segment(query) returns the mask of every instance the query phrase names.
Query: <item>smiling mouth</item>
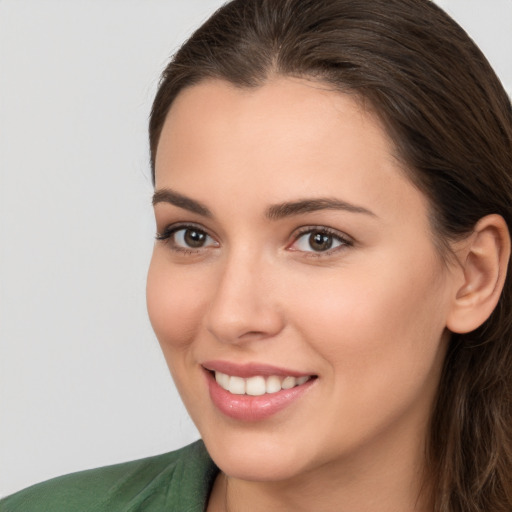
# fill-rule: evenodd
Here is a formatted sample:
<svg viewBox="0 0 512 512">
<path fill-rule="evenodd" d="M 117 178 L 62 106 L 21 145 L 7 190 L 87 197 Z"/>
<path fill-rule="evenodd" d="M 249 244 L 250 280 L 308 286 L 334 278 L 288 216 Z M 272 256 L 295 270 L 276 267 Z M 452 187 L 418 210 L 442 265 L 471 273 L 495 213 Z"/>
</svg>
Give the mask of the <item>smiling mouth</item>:
<svg viewBox="0 0 512 512">
<path fill-rule="evenodd" d="M 252 422 L 266 420 L 297 402 L 314 387 L 319 375 L 301 373 L 265 364 L 235 364 L 225 361 L 211 361 L 202 364 L 205 375 L 210 397 L 214 406 L 224 415 L 237 421 Z"/>
<path fill-rule="evenodd" d="M 270 375 L 271 376 L 254 376 L 247 378 L 237 376 L 233 376 L 217 371 L 210 371 L 214 375 L 216 381 L 220 387 L 232 394 L 238 395 L 261 396 L 267 394 L 273 394 L 283 390 L 288 390 L 312 380 L 316 376 L 303 376 L 299 377 Z"/>
</svg>

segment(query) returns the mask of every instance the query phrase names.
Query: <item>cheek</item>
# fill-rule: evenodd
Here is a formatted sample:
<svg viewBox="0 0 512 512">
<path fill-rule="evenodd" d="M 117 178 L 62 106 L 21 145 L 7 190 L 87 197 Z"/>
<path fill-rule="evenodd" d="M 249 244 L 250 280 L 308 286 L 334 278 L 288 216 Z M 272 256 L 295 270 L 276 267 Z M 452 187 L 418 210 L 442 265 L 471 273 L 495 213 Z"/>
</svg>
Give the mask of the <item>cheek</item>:
<svg viewBox="0 0 512 512">
<path fill-rule="evenodd" d="M 204 287 L 200 287 L 200 280 L 197 275 L 188 271 L 174 270 L 172 265 L 165 261 L 165 256 L 156 248 L 149 268 L 146 291 L 148 314 L 153 328 L 166 357 L 169 350 L 185 348 L 192 342 L 201 320 L 203 311 Z"/>
<path fill-rule="evenodd" d="M 332 432 L 340 446 L 348 446 L 352 442 L 357 443 L 361 436 L 371 436 L 404 417 L 419 418 L 422 423 L 430 409 L 438 382 L 444 354 L 443 331 L 443 290 L 428 275 L 402 271 L 404 267 L 397 267 L 397 273 L 388 268 L 389 273 L 358 273 L 353 270 L 323 283 L 318 282 L 313 294 L 310 286 L 294 294 L 308 297 L 307 306 L 294 297 L 296 325 L 301 325 L 301 335 L 326 364 L 323 375 L 329 403 L 338 405 L 329 409 L 328 424 L 337 425 Z"/>
<path fill-rule="evenodd" d="M 349 385 L 369 387 L 388 379 L 414 379 L 418 373 L 426 374 L 434 363 L 444 329 L 447 303 L 442 282 L 439 278 L 443 270 L 432 260 L 414 268 L 408 267 L 395 258 L 394 263 L 386 262 L 376 270 L 357 271 L 353 268 L 342 269 L 336 274 L 326 277 L 324 282 L 317 282 L 313 290 L 310 283 L 303 282 L 304 290 L 296 289 L 290 300 L 294 301 L 295 318 L 299 319 L 303 335 L 332 367 L 334 379 L 351 381 Z M 296 297 L 308 297 L 307 304 L 301 303 Z"/>
</svg>

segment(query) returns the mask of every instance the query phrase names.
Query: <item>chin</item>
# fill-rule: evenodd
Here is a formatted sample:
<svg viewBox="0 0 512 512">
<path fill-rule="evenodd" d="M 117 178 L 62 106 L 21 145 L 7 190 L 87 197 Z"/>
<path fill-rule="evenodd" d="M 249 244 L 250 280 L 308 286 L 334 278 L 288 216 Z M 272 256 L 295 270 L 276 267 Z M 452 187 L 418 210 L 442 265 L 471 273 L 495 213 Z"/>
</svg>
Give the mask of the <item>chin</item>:
<svg viewBox="0 0 512 512">
<path fill-rule="evenodd" d="M 274 450 L 273 456 L 267 456 L 253 452 L 247 453 L 246 451 L 234 453 L 230 450 L 221 454 L 211 454 L 215 462 L 222 471 L 230 477 L 248 481 L 271 482 L 286 481 L 292 479 L 301 473 L 300 468 L 295 461 L 295 457 L 288 457 L 279 450 Z"/>
<path fill-rule="evenodd" d="M 272 431 L 263 433 L 250 433 L 238 432 L 217 436 L 204 435 L 203 439 L 210 455 L 218 467 L 228 476 L 249 481 L 285 481 L 293 478 L 307 470 L 306 464 L 308 447 L 298 440 L 294 440 L 292 436 L 288 436 L 285 442 Z"/>
</svg>

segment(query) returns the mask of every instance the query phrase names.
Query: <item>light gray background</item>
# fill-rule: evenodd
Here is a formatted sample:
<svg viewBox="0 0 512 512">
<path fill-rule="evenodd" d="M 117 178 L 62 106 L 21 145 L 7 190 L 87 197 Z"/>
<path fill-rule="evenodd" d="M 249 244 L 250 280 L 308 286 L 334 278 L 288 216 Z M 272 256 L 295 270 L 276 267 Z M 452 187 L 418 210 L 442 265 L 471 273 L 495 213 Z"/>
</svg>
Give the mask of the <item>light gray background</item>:
<svg viewBox="0 0 512 512">
<path fill-rule="evenodd" d="M 198 437 L 178 397 L 150 327 L 145 308 L 145 277 L 154 231 L 150 203 L 151 193 L 146 136 L 147 117 L 160 71 L 179 44 L 222 0 L 0 0 L 0 496 L 59 474 L 151 455 L 174 449 Z M 490 59 L 510 91 L 512 84 L 512 0 L 442 0 L 438 1 L 468 30 Z"/>
</svg>

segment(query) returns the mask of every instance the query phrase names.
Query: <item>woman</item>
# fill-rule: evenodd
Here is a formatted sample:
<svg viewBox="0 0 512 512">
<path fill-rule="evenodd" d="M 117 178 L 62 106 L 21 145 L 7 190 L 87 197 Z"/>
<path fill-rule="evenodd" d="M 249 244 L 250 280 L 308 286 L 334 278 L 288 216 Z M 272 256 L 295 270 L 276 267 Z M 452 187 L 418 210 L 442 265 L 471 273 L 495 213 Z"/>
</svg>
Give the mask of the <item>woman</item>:
<svg viewBox="0 0 512 512">
<path fill-rule="evenodd" d="M 157 239 L 148 277 L 148 312 L 175 382 L 204 442 L 164 456 L 64 477 L 30 489 L 3 502 L 1 510 L 84 510 L 162 510 L 255 511 L 263 510 L 382 511 L 507 511 L 512 509 L 510 283 L 507 273 L 510 257 L 512 138 L 512 107 L 490 65 L 464 32 L 436 6 L 424 0 L 234 0 L 221 9 L 192 36 L 165 70 L 150 118 L 150 133 Z"/>
</svg>

